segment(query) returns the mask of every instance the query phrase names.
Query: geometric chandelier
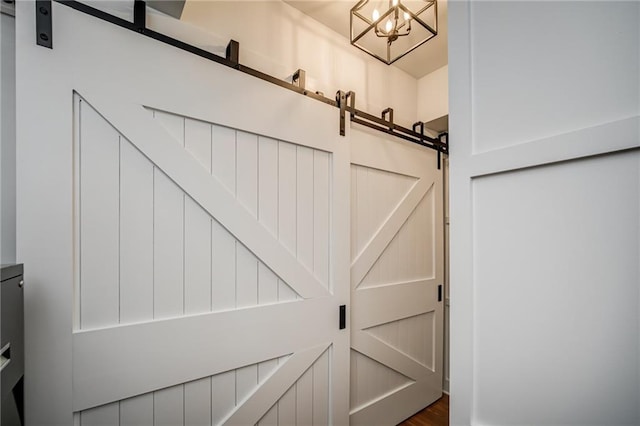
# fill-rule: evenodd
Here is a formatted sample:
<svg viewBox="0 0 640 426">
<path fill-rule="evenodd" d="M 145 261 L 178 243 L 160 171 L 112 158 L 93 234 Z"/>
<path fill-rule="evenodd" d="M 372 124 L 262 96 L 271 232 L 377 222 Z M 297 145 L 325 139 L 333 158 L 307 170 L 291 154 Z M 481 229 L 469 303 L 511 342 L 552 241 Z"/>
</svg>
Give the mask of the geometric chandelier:
<svg viewBox="0 0 640 426">
<path fill-rule="evenodd" d="M 389 65 L 407 54 L 437 35 L 437 0 L 361 0 L 351 9 L 350 22 L 351 44 Z"/>
</svg>

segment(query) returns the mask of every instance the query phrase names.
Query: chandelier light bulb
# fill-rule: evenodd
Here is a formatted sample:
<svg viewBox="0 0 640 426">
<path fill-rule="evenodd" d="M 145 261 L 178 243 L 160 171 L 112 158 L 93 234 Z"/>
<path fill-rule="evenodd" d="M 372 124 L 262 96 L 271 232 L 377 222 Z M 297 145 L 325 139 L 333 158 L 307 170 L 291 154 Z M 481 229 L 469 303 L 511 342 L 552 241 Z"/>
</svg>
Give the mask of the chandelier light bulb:
<svg viewBox="0 0 640 426">
<path fill-rule="evenodd" d="M 392 4 L 394 7 L 398 5 L 398 0 L 392 0 Z"/>
<path fill-rule="evenodd" d="M 404 12 L 404 20 L 406 21 L 410 20 L 410 15 L 406 12 Z"/>
<path fill-rule="evenodd" d="M 392 31 L 393 27 L 393 22 L 389 18 L 386 22 L 385 27 L 385 31 L 388 33 Z"/>
<path fill-rule="evenodd" d="M 377 21 L 379 19 L 380 15 L 378 10 L 376 9 L 374 9 L 372 13 L 372 19 L 373 21 Z"/>
</svg>

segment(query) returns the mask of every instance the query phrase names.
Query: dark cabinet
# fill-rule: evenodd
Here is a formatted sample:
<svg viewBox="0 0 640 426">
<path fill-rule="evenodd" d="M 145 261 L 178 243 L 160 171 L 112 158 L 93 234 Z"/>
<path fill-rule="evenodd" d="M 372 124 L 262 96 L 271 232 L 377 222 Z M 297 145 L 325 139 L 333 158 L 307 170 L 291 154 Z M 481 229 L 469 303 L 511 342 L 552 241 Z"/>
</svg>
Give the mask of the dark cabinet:
<svg viewBox="0 0 640 426">
<path fill-rule="evenodd" d="M 0 383 L 1 394 L 0 417 L 0 426 L 18 426 L 23 424 L 24 411 L 23 400 L 24 354 L 24 340 L 23 269 L 22 265 L 3 265 L 1 270 L 0 305 Z"/>
</svg>

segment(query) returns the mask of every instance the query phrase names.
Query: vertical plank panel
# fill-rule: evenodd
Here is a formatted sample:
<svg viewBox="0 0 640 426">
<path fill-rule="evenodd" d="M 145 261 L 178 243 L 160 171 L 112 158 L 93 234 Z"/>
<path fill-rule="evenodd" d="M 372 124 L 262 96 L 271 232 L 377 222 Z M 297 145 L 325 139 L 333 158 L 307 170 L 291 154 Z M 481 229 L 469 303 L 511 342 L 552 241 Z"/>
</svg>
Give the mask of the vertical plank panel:
<svg viewBox="0 0 640 426">
<path fill-rule="evenodd" d="M 217 311 L 235 308 L 236 304 L 235 296 L 236 282 L 236 240 L 227 230 L 220 225 L 217 221 L 212 220 L 212 245 L 213 249 L 212 258 L 212 307 L 213 311 Z"/>
<path fill-rule="evenodd" d="M 190 314 L 209 312 L 211 308 L 211 263 L 212 259 L 211 250 L 211 220 L 209 215 L 189 197 L 185 197 L 185 248 L 184 259 L 185 265 L 184 280 L 185 313 Z"/>
<path fill-rule="evenodd" d="M 424 276 L 435 277 L 437 269 L 437 254 L 438 252 L 436 240 L 437 241 L 436 235 L 438 227 L 438 215 L 436 212 L 436 198 L 435 187 L 427 195 L 426 213 L 422 216 L 425 229 L 426 238 L 422 242 L 422 248 L 427 258 L 423 270 Z"/>
<path fill-rule="evenodd" d="M 164 318 L 178 316 L 183 314 L 183 260 L 184 195 L 182 191 L 163 173 L 156 168 L 154 175 L 155 180 L 154 187 L 154 318 Z"/>
<path fill-rule="evenodd" d="M 80 137 L 81 141 L 80 154 L 80 282 L 80 325 L 83 329 L 113 325 L 119 322 L 119 137 L 115 130 L 90 107 L 82 102 Z"/>
<path fill-rule="evenodd" d="M 369 221 L 368 236 L 371 237 L 374 233 L 377 227 L 383 222 L 382 217 L 386 206 L 383 206 L 383 201 L 386 196 L 380 189 L 385 181 L 390 178 L 385 179 L 382 171 L 372 168 L 367 168 L 368 176 L 368 189 L 367 193 L 369 200 Z"/>
<path fill-rule="evenodd" d="M 412 335 L 410 333 L 410 321 L 398 321 L 398 348 L 410 348 L 410 340 L 412 339 Z M 400 350 L 398 351 L 404 354 L 407 354 L 406 350 Z"/>
<path fill-rule="evenodd" d="M 313 221 L 314 217 L 314 167 L 313 150 L 306 147 L 296 146 L 297 165 L 296 182 L 297 182 L 296 193 L 296 239 L 297 255 L 298 261 L 308 269 L 313 271 L 314 259 L 314 225 Z"/>
<path fill-rule="evenodd" d="M 183 388 L 182 384 L 154 392 L 154 426 L 180 426 L 184 424 L 184 409 Z"/>
<path fill-rule="evenodd" d="M 297 251 L 296 242 L 296 231 L 297 227 L 296 220 L 296 201 L 297 187 L 296 183 L 297 173 L 297 161 L 296 146 L 285 142 L 279 142 L 279 160 L 278 191 L 279 195 L 278 200 L 278 219 L 279 239 L 294 255 Z"/>
<path fill-rule="evenodd" d="M 405 224 L 408 230 L 410 257 L 410 261 L 411 279 L 415 279 L 419 278 L 420 263 L 419 259 L 421 255 L 418 252 L 418 237 L 422 238 L 424 234 L 419 234 L 420 230 L 418 227 L 417 214 L 420 208 L 416 208 Z"/>
<path fill-rule="evenodd" d="M 399 231 L 396 237 L 398 240 L 398 274 L 406 279 L 410 278 L 409 258 L 411 255 L 409 248 L 408 235 L 408 226 L 403 226 Z"/>
<path fill-rule="evenodd" d="M 254 255 L 241 244 L 237 242 L 236 247 L 237 266 L 236 269 L 236 305 L 238 308 L 243 307 L 248 307 L 257 305 L 258 299 L 258 287 L 257 283 L 258 275 L 258 262 Z"/>
<path fill-rule="evenodd" d="M 272 407 L 271 407 L 258 423 L 258 426 L 277 426 L 278 424 L 278 405 L 277 403 Z"/>
<path fill-rule="evenodd" d="M 258 364 L 258 383 L 261 384 L 275 371 L 278 365 L 278 359 L 273 359 L 271 360 L 265 361 Z M 277 410 L 272 407 L 266 415 L 261 420 L 261 422 L 271 423 L 275 420 L 277 423 Z"/>
<path fill-rule="evenodd" d="M 329 244 L 330 222 L 330 157 L 328 153 L 320 151 L 314 151 L 313 159 L 314 163 L 313 202 L 313 240 L 314 244 L 313 249 L 313 272 L 324 285 L 329 289 Z"/>
<path fill-rule="evenodd" d="M 296 384 L 296 425 L 312 425 L 313 419 L 313 372 L 310 367 L 298 380 Z"/>
<path fill-rule="evenodd" d="M 297 187 L 296 183 L 297 171 L 297 161 L 296 146 L 285 142 L 278 142 L 278 195 L 278 221 L 279 239 L 282 244 L 294 254 L 297 252 L 296 241 L 297 243 L 296 231 L 297 227 L 296 200 Z M 295 300 L 297 296 L 295 292 L 285 283 L 279 282 L 279 301 Z"/>
<path fill-rule="evenodd" d="M 270 138 L 259 137 L 258 146 L 259 159 L 258 168 L 259 173 L 258 186 L 258 214 L 259 222 L 267 228 L 274 236 L 278 236 L 278 142 Z"/>
<path fill-rule="evenodd" d="M 153 164 L 127 141 L 123 140 L 121 146 L 120 189 L 120 323 L 129 323 L 153 319 L 153 178 Z"/>
<path fill-rule="evenodd" d="M 281 398 L 278 402 L 278 424 L 281 426 L 290 426 L 296 424 L 296 384 L 294 383 Z"/>
<path fill-rule="evenodd" d="M 236 369 L 236 405 L 241 405 L 244 400 L 257 388 L 258 380 L 258 374 L 257 365 L 250 365 Z"/>
<path fill-rule="evenodd" d="M 326 350 L 318 359 L 313 366 L 313 425 L 317 425 L 317 426 L 329 424 L 328 418 L 329 414 L 329 354 Z"/>
<path fill-rule="evenodd" d="M 350 410 L 354 410 L 358 404 L 359 395 L 359 390 L 360 384 L 358 380 L 358 360 L 357 355 L 355 350 L 350 349 L 350 381 L 349 379 L 350 387 Z"/>
<path fill-rule="evenodd" d="M 184 384 L 184 422 L 185 426 L 198 426 L 211 425 L 211 379 L 209 377 Z"/>
<path fill-rule="evenodd" d="M 353 261 L 356 257 L 358 253 L 358 226 L 357 228 L 359 210 L 358 201 L 358 191 L 360 190 L 357 179 L 358 175 L 357 170 L 358 166 L 354 165 L 351 165 L 351 199 L 350 204 L 351 217 L 350 236 L 351 260 Z"/>
<path fill-rule="evenodd" d="M 128 142 L 122 139 L 121 148 L 120 189 L 120 224 L 120 323 L 129 323 L 153 319 L 153 220 L 154 168 L 151 162 Z M 153 394 L 148 394 L 123 400 L 120 404 L 120 426 L 126 426 L 153 424 Z"/>
<path fill-rule="evenodd" d="M 237 164 L 236 177 L 236 193 L 238 201 L 245 206 L 254 217 L 258 218 L 258 155 L 257 136 L 249 133 L 238 131 L 236 135 Z"/>
<path fill-rule="evenodd" d="M 220 126 L 212 126 L 212 173 L 228 188 L 231 193 L 236 194 L 236 183 L 235 179 L 236 173 L 236 139 L 235 130 Z"/>
<path fill-rule="evenodd" d="M 357 248 L 358 255 L 362 250 L 370 237 L 370 230 L 368 225 L 370 219 L 371 209 L 369 203 L 369 177 L 367 168 L 363 167 L 357 167 L 356 171 L 357 187 L 358 185 L 357 198 L 358 214 L 356 226 L 357 226 L 357 237 L 355 241 Z"/>
<path fill-rule="evenodd" d="M 260 262 L 258 265 L 258 304 L 261 305 L 275 303 L 278 301 L 278 278 L 270 269 Z"/>
<path fill-rule="evenodd" d="M 152 393 L 123 400 L 120 403 L 120 426 L 132 426 L 153 425 L 154 408 L 154 398 Z"/>
<path fill-rule="evenodd" d="M 184 118 L 181 116 L 161 111 L 155 110 L 153 114 L 155 118 L 162 126 L 180 145 L 184 146 Z"/>
<path fill-rule="evenodd" d="M 212 424 L 217 425 L 235 408 L 236 402 L 236 388 L 235 371 L 229 371 L 211 377 L 212 385 Z"/>
<path fill-rule="evenodd" d="M 81 412 L 80 421 L 81 426 L 113 426 L 119 424 L 119 402 L 108 404 Z"/>
<path fill-rule="evenodd" d="M 211 172 L 212 162 L 211 158 L 212 154 L 212 145 L 211 141 L 212 133 L 212 128 L 210 124 L 202 121 L 186 118 L 185 123 L 184 135 L 185 141 L 185 147 L 198 161 L 208 172 Z"/>
</svg>

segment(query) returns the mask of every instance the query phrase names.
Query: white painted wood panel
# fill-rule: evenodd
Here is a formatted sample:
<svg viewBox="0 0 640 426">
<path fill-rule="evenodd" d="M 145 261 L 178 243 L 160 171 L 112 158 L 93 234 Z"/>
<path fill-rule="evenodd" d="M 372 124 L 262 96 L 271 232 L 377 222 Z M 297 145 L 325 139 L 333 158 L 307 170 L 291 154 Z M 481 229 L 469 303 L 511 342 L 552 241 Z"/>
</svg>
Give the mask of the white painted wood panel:
<svg viewBox="0 0 640 426">
<path fill-rule="evenodd" d="M 281 353 L 294 353 L 298 347 L 309 347 L 315 341 L 325 341 L 335 331 L 335 311 L 326 309 L 323 297 L 302 302 L 260 306 L 255 308 L 189 316 L 173 319 L 74 333 L 74 386 L 77 391 L 75 404 L 78 409 L 99 405 L 115 400 L 117 395 L 128 396 L 145 393 L 172 383 L 181 383 L 279 357 Z M 311 334 L 303 327 L 291 327 L 290 318 L 303 318 L 306 314 L 327 323 Z M 184 346 L 194 349 L 191 357 L 194 362 L 185 364 L 179 369 L 170 368 L 184 355 Z M 245 335 L 255 333 L 257 339 L 237 339 L 236 335 Z M 203 339 L 194 330 L 207 330 L 208 339 Z M 158 353 L 165 355 L 151 363 L 146 360 Z M 96 387 L 91 384 L 98 377 L 103 386 Z M 118 352 L 108 351 L 114 345 L 122 348 Z M 125 382 L 117 374 L 118 370 L 129 379 Z M 229 324 L 234 324 L 235 333 L 229 333 Z M 228 348 L 228 351 L 220 351 L 220 347 Z M 273 329 L 281 331 L 272 334 Z"/>
<path fill-rule="evenodd" d="M 236 307 L 240 308 L 254 306 L 258 305 L 258 264 L 256 258 L 242 244 L 236 244 L 236 255 L 237 259 L 236 270 Z"/>
<path fill-rule="evenodd" d="M 396 424 L 433 402 L 441 396 L 442 374 L 442 333 L 437 331 L 442 327 L 442 302 L 437 300 L 438 285 L 443 284 L 442 207 L 442 175 L 436 170 L 435 153 L 417 149 L 396 141 L 386 140 L 352 128 L 351 200 L 352 204 L 352 257 L 351 274 L 352 296 L 351 376 L 350 383 L 351 425 Z"/>
<path fill-rule="evenodd" d="M 162 126 L 175 141 L 179 144 L 183 146 L 185 145 L 185 122 L 184 117 L 166 112 L 158 110 L 153 110 L 153 116 Z"/>
<path fill-rule="evenodd" d="M 296 213 L 297 199 L 296 201 L 297 189 L 296 181 L 297 171 L 297 154 L 295 145 L 290 144 L 283 142 L 279 142 L 278 147 L 278 182 L 279 186 L 278 193 L 278 206 L 279 222 L 278 220 L 279 239 L 284 246 L 290 251 L 295 254 L 297 251 L 296 241 L 297 219 Z"/>
<path fill-rule="evenodd" d="M 120 158 L 120 136 L 82 99 L 79 103 L 80 139 L 80 175 L 82 184 L 80 186 L 80 259 L 84 259 L 80 266 L 80 328 L 94 328 L 117 324 L 120 316 L 120 263 L 119 244 L 120 216 L 119 212 Z M 119 414 L 119 403 L 114 403 L 84 411 L 80 417 L 80 425 L 100 425 L 118 422 Z"/>
<path fill-rule="evenodd" d="M 254 217 L 258 216 L 258 139 L 256 135 L 251 134 L 244 132 L 237 132 L 236 137 L 236 151 L 237 159 L 236 180 L 237 184 L 236 189 L 236 194 L 239 201 Z"/>
<path fill-rule="evenodd" d="M 636 372 L 640 353 L 623 349 L 640 335 L 636 323 L 618 324 L 632 299 L 638 314 L 637 289 L 638 228 L 637 150 L 640 145 L 637 68 L 639 51 L 640 5 L 634 2 L 563 3 L 559 9 L 550 4 L 511 3 L 501 10 L 501 20 L 509 24 L 495 27 L 495 5 L 465 1 L 450 3 L 450 79 L 458 82 L 450 87 L 450 130 L 461 141 L 451 153 L 451 366 L 451 391 L 458 401 L 450 410 L 453 424 L 519 422 L 533 424 L 639 424 L 640 377 Z M 618 30 L 596 37 L 582 37 L 583 29 L 604 19 Z M 532 22 L 553 10 L 541 38 Z M 533 359 L 537 369 L 523 369 L 517 382 L 509 375 L 515 365 L 528 365 Z M 532 55 L 518 60 L 509 54 L 530 43 Z M 576 372 L 590 370 L 590 364 L 607 373 L 594 382 L 591 376 Z M 604 346 L 586 348 L 611 326 Z M 557 71 L 544 70 L 542 64 L 552 62 L 559 65 Z M 549 357 L 544 351 L 554 347 L 563 357 Z M 508 122 L 504 129 L 495 129 L 496 117 Z M 505 341 L 505 326 L 519 331 Z M 500 274 L 489 271 L 499 258 L 501 263 Z M 633 281 L 633 296 L 622 289 Z M 634 257 L 633 265 L 623 265 L 629 255 Z M 572 45 L 572 54 L 563 54 L 566 45 Z M 498 70 L 493 59 L 504 58 Z M 542 307 L 531 317 L 532 306 Z M 600 273 L 608 271 L 604 285 Z M 613 214 L 615 219 L 595 219 Z M 508 402 L 518 399 L 517 407 Z"/>
<path fill-rule="evenodd" d="M 550 407 L 567 423 L 606 423 L 615 425 L 632 424 L 637 417 L 637 376 L 630 372 L 637 361 L 638 335 L 626 319 L 638 313 L 637 295 L 638 285 L 637 251 L 626 251 L 621 243 L 639 235 L 638 198 L 640 191 L 640 156 L 637 152 L 632 155 L 620 154 L 576 161 L 571 166 L 560 164 L 481 178 L 474 180 L 474 214 L 484 225 L 474 233 L 477 246 L 475 279 L 482 290 L 476 297 L 475 312 L 477 343 L 475 356 L 479 363 L 476 375 L 477 418 L 513 422 L 521 416 L 539 419 L 541 424 L 552 424 L 556 415 L 537 413 L 529 405 L 520 410 L 498 409 L 498 401 L 507 402 L 509 407 L 525 395 Z M 546 364 L 546 374 L 555 379 L 551 390 L 527 373 L 529 386 L 522 388 L 512 376 L 522 363 L 529 360 Z M 618 212 L 617 219 L 624 227 L 601 227 L 612 209 Z M 602 365 L 612 366 L 605 377 L 584 376 L 583 371 L 597 370 Z M 579 398 L 566 400 L 561 404 L 554 400 L 580 387 Z M 530 337 L 537 334 L 541 323 L 546 333 L 538 338 L 547 344 L 541 346 L 530 341 Z M 573 321 L 557 321 L 568 310 L 582 312 Z M 492 301 L 503 297 L 512 299 L 510 306 L 496 307 Z M 515 251 L 511 249 L 522 238 L 532 244 Z M 586 328 L 584 321 L 592 315 L 599 317 L 598 323 Z M 551 344 L 564 356 L 556 359 L 547 352 Z M 594 193 L 599 195 L 599 203 L 585 210 Z M 521 190 L 527 194 L 527 201 L 513 204 Z M 545 305 L 545 314 L 540 317 L 532 307 Z M 615 191 L 609 191 L 610 178 L 619 183 Z M 530 213 L 530 205 L 535 205 L 539 216 L 531 218 Z M 519 324 L 519 334 L 512 335 L 513 323 Z M 603 348 L 603 342 L 610 342 L 615 351 Z M 504 265 L 499 275 L 494 272 L 497 264 Z M 563 263 L 562 272 L 556 270 L 559 260 Z M 608 267 L 603 270 L 600 261 L 605 259 Z M 602 282 L 607 282 L 607 291 L 602 293 Z M 500 382 L 506 384 L 505 390 L 499 389 Z M 583 353 L 600 355 L 586 358 Z M 551 185 L 558 191 L 548 192 Z M 553 300 L 548 300 L 549 293 L 554 294 Z M 586 401 L 588 406 L 577 410 Z M 520 229 L 517 233 L 504 230 Z M 574 244 L 581 248 L 571 251 Z M 512 321 L 498 321 L 506 317 Z M 574 408 L 566 412 L 566 405 Z"/>
<path fill-rule="evenodd" d="M 296 424 L 296 384 L 293 384 L 293 386 L 287 390 L 283 396 L 278 402 L 278 426 L 292 425 Z"/>
<path fill-rule="evenodd" d="M 116 425 L 119 421 L 119 403 L 114 403 L 103 406 L 87 410 L 80 414 L 80 424 L 83 426 L 97 426 Z"/>
<path fill-rule="evenodd" d="M 258 383 L 258 370 L 256 364 L 239 368 L 236 371 L 236 406 L 241 405 L 257 387 Z"/>
<path fill-rule="evenodd" d="M 225 310 L 235 308 L 236 304 L 235 290 L 236 282 L 236 241 L 217 221 L 213 220 L 212 223 L 212 303 L 213 311 Z"/>
<path fill-rule="evenodd" d="M 297 154 L 295 145 L 290 144 L 283 142 L 279 142 L 278 147 L 278 231 L 279 241 L 294 255 L 297 251 L 297 213 L 296 215 L 297 201 L 296 197 L 297 193 L 296 177 L 297 175 Z M 295 300 L 297 296 L 293 290 L 283 282 L 279 282 L 279 301 Z"/>
<path fill-rule="evenodd" d="M 128 141 L 122 140 L 120 147 L 120 279 L 120 323 L 130 323 L 153 319 L 153 280 L 154 262 L 153 255 L 154 233 L 153 225 L 154 169 L 152 164 L 137 150 Z"/>
<path fill-rule="evenodd" d="M 132 426 L 153 425 L 154 407 L 154 398 L 153 394 L 145 394 L 120 401 L 120 426 Z"/>
<path fill-rule="evenodd" d="M 163 173 L 156 168 L 154 174 L 154 318 L 164 318 L 178 316 L 184 314 L 184 202 L 185 196 L 176 185 Z"/>
<path fill-rule="evenodd" d="M 119 320 L 119 157 L 119 135 L 97 113 L 92 107 L 81 101 L 80 124 L 80 257 L 80 327 L 84 329 L 107 326 L 117 324 Z"/>
<path fill-rule="evenodd" d="M 259 159 L 258 169 L 259 173 L 258 180 L 259 194 L 258 207 L 258 214 L 260 223 L 268 229 L 274 236 L 278 237 L 278 211 L 279 169 L 278 165 L 279 157 L 278 151 L 279 145 L 278 141 L 269 138 L 259 137 L 258 143 Z"/>
<path fill-rule="evenodd" d="M 120 323 L 133 323 L 153 319 L 154 311 L 153 283 L 154 271 L 153 249 L 154 241 L 153 216 L 154 206 L 154 166 L 145 157 L 126 140 L 121 140 L 120 159 Z M 153 394 L 147 394 L 120 401 L 119 425 L 126 426 L 153 425 Z"/>
<path fill-rule="evenodd" d="M 230 371 L 213 376 L 211 379 L 212 387 L 212 423 L 216 425 L 221 423 L 233 410 L 236 404 L 236 376 L 235 371 Z"/>
<path fill-rule="evenodd" d="M 184 388 L 182 384 L 154 392 L 154 426 L 178 426 L 183 425 L 184 417 Z"/>
<path fill-rule="evenodd" d="M 184 314 L 193 314 L 211 311 L 211 303 L 212 299 L 211 290 L 212 256 L 211 251 L 212 247 L 211 236 L 211 219 L 207 213 L 189 197 L 185 197 L 184 215 Z"/>
<path fill-rule="evenodd" d="M 277 402 L 274 406 L 269 409 L 269 410 L 258 423 L 259 426 L 277 426 L 278 424 L 278 407 Z"/>
<path fill-rule="evenodd" d="M 74 410 L 77 424 L 193 424 L 223 421 L 230 416 L 283 423 L 287 417 L 305 422 L 314 416 L 316 394 L 333 424 L 347 424 L 348 408 L 345 404 L 348 332 L 336 328 L 336 309 L 341 304 L 348 304 L 348 203 L 342 183 L 348 179 L 348 148 L 332 126 L 321 126 L 309 133 L 311 120 L 331 121 L 336 110 L 120 28 L 101 23 L 60 3 L 53 3 L 57 46 L 46 54 L 24 41 L 21 52 L 35 65 L 23 67 L 30 80 L 47 68 L 49 85 L 40 93 L 47 102 L 34 102 L 34 118 L 51 132 L 43 139 L 33 129 L 23 128 L 22 153 L 33 152 L 18 182 L 38 189 L 20 201 L 25 222 L 18 253 L 34 265 L 33 286 L 51 304 L 47 310 L 34 310 L 29 322 L 31 347 L 43 349 L 32 330 L 53 330 L 60 347 L 32 351 L 36 375 L 30 376 L 27 388 L 43 390 L 55 404 L 39 400 L 38 393 L 29 392 L 29 424 L 71 424 Z M 69 95 L 75 92 L 96 110 L 96 126 L 113 136 L 111 147 L 102 143 L 96 149 L 110 153 L 102 157 L 95 152 L 94 178 L 84 176 L 82 151 L 68 148 L 83 143 L 73 117 Z M 29 244 L 29 229 L 41 229 L 42 214 L 26 205 L 50 199 L 51 243 Z M 106 298 L 81 292 L 86 282 L 73 274 L 74 264 L 116 285 L 95 287 L 108 293 Z M 74 218 L 101 225 L 89 246 L 70 227 L 83 228 Z M 50 188 L 32 180 L 34 170 L 50 170 L 50 181 L 68 183 Z M 315 362 L 330 347 L 333 355 L 319 369 L 329 380 L 315 380 Z M 193 79 L 174 79 L 175 64 L 194 71 Z M 170 86 L 132 84 L 154 74 L 154 81 L 172 81 Z M 94 312 L 96 320 L 77 318 L 76 331 L 70 325 L 75 312 Z M 33 26 L 33 16 L 24 9 L 21 29 Z M 81 192 L 84 185 L 96 186 L 94 208 L 90 196 Z M 39 270 L 36 259 L 59 259 L 62 267 L 50 261 Z M 110 252 L 103 263 L 82 263 Z M 145 60 L 137 60 L 139 51 L 145 51 Z M 229 99 L 225 106 L 211 99 Z M 289 390 L 283 407 L 278 402 Z M 78 283 L 72 295 L 69 283 Z M 229 113 L 242 110 L 247 117 Z"/>
<path fill-rule="evenodd" d="M 298 380 L 296 384 L 296 425 L 310 425 L 313 421 L 313 377 L 312 368 L 309 368 Z"/>
<path fill-rule="evenodd" d="M 296 175 L 295 179 L 296 185 L 296 239 L 297 259 L 308 269 L 313 271 L 314 249 L 314 237 L 313 233 L 314 229 L 314 190 L 313 186 L 314 180 L 314 171 L 313 150 L 306 147 L 298 146 L 296 149 Z"/>
<path fill-rule="evenodd" d="M 329 247 L 330 241 L 330 214 L 331 210 L 330 199 L 330 156 L 328 153 L 316 150 L 313 154 L 313 241 L 313 270 L 316 277 L 328 288 L 329 283 L 330 265 L 329 259 L 330 255 Z"/>
<path fill-rule="evenodd" d="M 199 120 L 195 120 L 187 118 L 184 122 L 184 133 L 185 147 L 198 161 L 207 171 L 211 172 L 212 168 L 212 125 L 208 123 Z"/>
<path fill-rule="evenodd" d="M 278 301 L 278 279 L 276 275 L 263 264 L 259 262 L 258 267 L 258 305 L 277 303 Z"/>
<path fill-rule="evenodd" d="M 212 172 L 226 187 L 232 194 L 236 194 L 236 132 L 231 128 L 220 126 L 212 126 Z"/>
<path fill-rule="evenodd" d="M 211 393 L 211 378 L 207 377 L 199 380 L 184 384 L 184 426 L 200 426 L 212 424 L 211 416 L 212 412 L 211 407 L 212 400 Z"/>
<path fill-rule="evenodd" d="M 313 366 L 313 425 L 322 425 L 329 424 L 330 413 L 329 410 L 330 405 L 329 398 L 329 388 L 328 384 L 330 379 L 330 349 L 329 349 L 323 353 Z"/>
</svg>

